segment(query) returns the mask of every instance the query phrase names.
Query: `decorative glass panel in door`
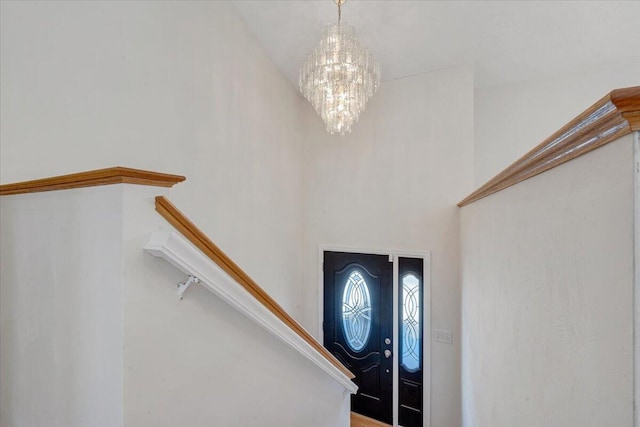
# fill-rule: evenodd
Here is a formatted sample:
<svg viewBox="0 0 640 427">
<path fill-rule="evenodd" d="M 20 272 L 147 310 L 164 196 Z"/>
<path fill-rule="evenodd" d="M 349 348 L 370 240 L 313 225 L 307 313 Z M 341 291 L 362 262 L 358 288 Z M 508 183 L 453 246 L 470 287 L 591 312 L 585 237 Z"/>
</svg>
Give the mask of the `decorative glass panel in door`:
<svg viewBox="0 0 640 427">
<path fill-rule="evenodd" d="M 346 342 L 353 351 L 360 352 L 364 347 L 368 340 L 371 330 L 371 300 L 368 286 L 361 272 L 355 269 L 349 276 L 345 284 L 342 301 L 342 321 Z"/>
</svg>

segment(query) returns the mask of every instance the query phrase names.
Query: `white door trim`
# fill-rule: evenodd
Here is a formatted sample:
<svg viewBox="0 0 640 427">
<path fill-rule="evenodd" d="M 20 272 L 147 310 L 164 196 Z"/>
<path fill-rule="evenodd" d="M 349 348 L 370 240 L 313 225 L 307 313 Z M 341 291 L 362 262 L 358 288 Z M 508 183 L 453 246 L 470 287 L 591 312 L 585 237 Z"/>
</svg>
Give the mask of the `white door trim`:
<svg viewBox="0 0 640 427">
<path fill-rule="evenodd" d="M 330 245 L 319 245 L 318 258 L 319 277 L 318 290 L 318 310 L 319 322 L 318 339 L 320 343 L 324 344 L 323 318 L 324 308 L 323 304 L 324 294 L 324 277 L 323 264 L 325 251 L 369 254 L 378 255 L 387 255 L 393 258 L 393 319 L 393 354 L 394 362 L 393 385 L 393 427 L 401 427 L 398 423 L 398 387 L 399 383 L 398 368 L 398 329 L 398 297 L 399 293 L 398 272 L 398 258 L 423 258 L 423 302 L 424 306 L 423 345 L 422 351 L 423 357 L 423 427 L 430 427 L 431 403 L 431 352 L 432 348 L 431 339 L 431 251 L 413 251 L 378 249 L 368 249 Z M 428 351 L 423 347 L 428 344 Z"/>
<path fill-rule="evenodd" d="M 633 311 L 633 336 L 634 388 L 633 393 L 634 407 L 634 427 L 640 427 L 640 325 L 640 131 L 636 131 L 633 136 L 633 154 L 634 160 L 633 165 L 634 187 L 634 275 L 633 292 L 634 296 Z"/>
</svg>

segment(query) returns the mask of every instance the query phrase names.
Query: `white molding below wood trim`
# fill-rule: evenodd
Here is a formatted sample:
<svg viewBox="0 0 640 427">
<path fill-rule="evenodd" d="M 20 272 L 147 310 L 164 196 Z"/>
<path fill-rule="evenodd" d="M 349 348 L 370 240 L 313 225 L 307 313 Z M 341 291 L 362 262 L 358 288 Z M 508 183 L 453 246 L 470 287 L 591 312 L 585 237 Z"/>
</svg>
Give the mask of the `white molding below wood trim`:
<svg viewBox="0 0 640 427">
<path fill-rule="evenodd" d="M 223 270 L 203 254 L 194 246 L 175 232 L 154 232 L 143 249 L 157 257 L 163 258 L 179 270 L 188 275 L 196 277 L 201 285 L 299 353 L 332 377 L 350 393 L 355 394 L 358 388 L 349 378 L 288 326 L 284 323 Z"/>
</svg>

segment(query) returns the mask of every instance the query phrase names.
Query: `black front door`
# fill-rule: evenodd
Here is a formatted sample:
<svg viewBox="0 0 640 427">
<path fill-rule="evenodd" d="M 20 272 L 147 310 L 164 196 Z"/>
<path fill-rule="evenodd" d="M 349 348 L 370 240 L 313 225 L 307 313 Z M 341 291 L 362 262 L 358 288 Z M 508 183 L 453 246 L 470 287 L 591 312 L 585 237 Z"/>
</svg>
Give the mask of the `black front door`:
<svg viewBox="0 0 640 427">
<path fill-rule="evenodd" d="M 357 394 L 352 397 L 352 411 L 362 414 L 389 424 L 393 423 L 393 360 L 391 356 L 393 331 L 393 264 L 386 255 L 357 254 L 337 252 L 324 252 L 324 344 L 355 376 L 354 382 L 359 386 Z"/>
</svg>

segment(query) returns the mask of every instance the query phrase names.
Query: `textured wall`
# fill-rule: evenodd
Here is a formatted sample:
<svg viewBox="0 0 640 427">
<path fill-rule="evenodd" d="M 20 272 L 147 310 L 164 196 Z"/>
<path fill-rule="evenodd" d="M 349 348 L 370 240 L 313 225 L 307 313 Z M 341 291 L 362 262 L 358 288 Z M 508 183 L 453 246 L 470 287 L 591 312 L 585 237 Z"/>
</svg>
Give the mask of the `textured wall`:
<svg viewBox="0 0 640 427">
<path fill-rule="evenodd" d="M 462 256 L 462 376 L 464 426 L 510 427 L 515 426 L 632 426 L 632 382 L 633 178 L 631 137 L 628 136 L 564 165 L 462 208 L 461 219 Z"/>
<path fill-rule="evenodd" d="M 154 197 L 169 190 L 143 186 L 115 185 L 0 198 L 0 424 L 4 427 L 228 426 L 232 427 L 273 426 L 348 427 L 350 398 L 338 383 L 318 367 L 200 286 L 193 285 L 180 302 L 175 285 L 186 277 L 165 261 L 142 251 L 152 231 L 171 228 L 154 210 Z"/>
<path fill-rule="evenodd" d="M 315 334 L 318 329 L 318 245 L 344 246 L 365 249 L 386 249 L 431 251 L 431 317 L 432 327 L 453 331 L 454 344 L 428 343 L 425 351 L 431 351 L 432 427 L 446 427 L 460 425 L 459 341 L 460 319 L 458 210 L 456 203 L 472 190 L 473 100 L 473 68 L 459 67 L 383 83 L 354 128 L 353 133 L 345 137 L 333 137 L 323 131 L 315 139 L 308 141 L 305 162 L 305 280 L 308 292 L 306 300 L 306 326 Z M 323 128 L 321 120 L 315 116 L 311 128 Z"/>
<path fill-rule="evenodd" d="M 125 214 L 123 222 L 125 298 L 124 313 L 124 372 L 125 426 L 193 427 L 200 426 L 254 427 L 271 426 L 348 427 L 349 421 L 350 397 L 341 385 L 315 365 L 203 288 L 196 285 L 189 288 L 182 302 L 177 297 L 176 284 L 186 277 L 168 263 L 141 250 L 146 243 L 150 232 L 158 228 L 171 228 L 153 210 L 153 196 L 158 191 L 127 187 L 124 193 Z"/>
<path fill-rule="evenodd" d="M 123 395 L 123 322 L 122 311 L 124 292 L 122 281 L 122 192 L 121 185 L 95 188 L 1 197 L 0 205 L 0 424 L 4 427 L 86 427 L 109 427 L 122 425 Z"/>
<path fill-rule="evenodd" d="M 640 85 L 640 60 L 637 56 L 624 63 L 614 63 L 604 66 L 589 68 L 583 72 L 478 89 L 476 90 L 475 103 L 474 178 L 476 187 L 480 186 L 560 128 L 613 89 Z"/>
<path fill-rule="evenodd" d="M 303 136 L 304 101 L 268 58 L 229 2 L 46 2 L 1 2 L 0 67 L 0 182 L 5 183 L 118 165 L 182 174 L 189 178 L 173 192 L 174 201 L 204 230 L 284 306 L 293 312 L 299 299 L 301 223 L 301 159 Z"/>
</svg>

